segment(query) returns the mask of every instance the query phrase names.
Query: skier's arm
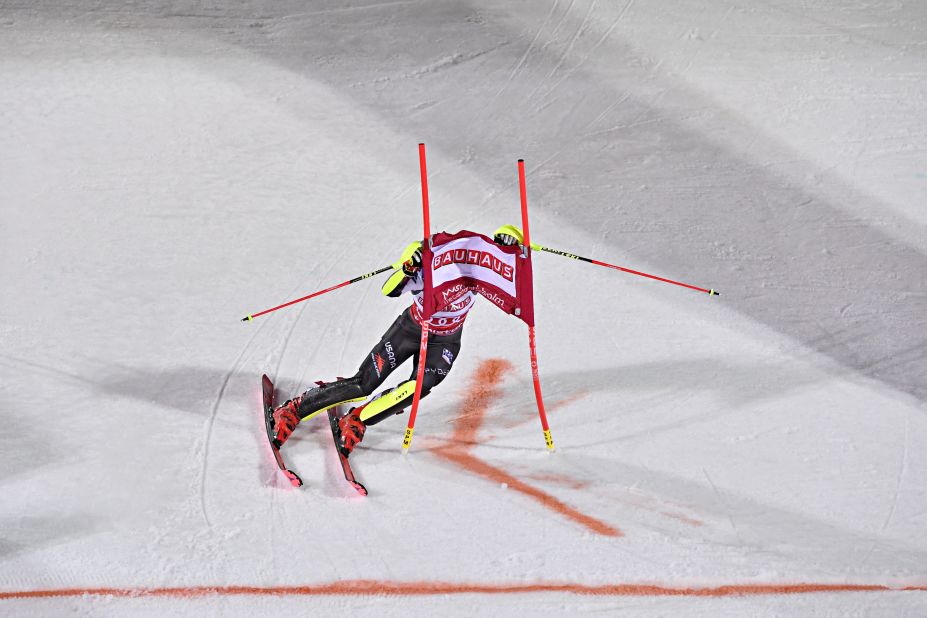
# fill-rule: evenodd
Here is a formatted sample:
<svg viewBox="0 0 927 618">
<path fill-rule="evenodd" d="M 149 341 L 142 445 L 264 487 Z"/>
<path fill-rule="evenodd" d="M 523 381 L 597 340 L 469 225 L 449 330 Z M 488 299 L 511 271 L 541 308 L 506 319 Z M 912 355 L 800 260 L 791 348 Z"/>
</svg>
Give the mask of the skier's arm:
<svg viewBox="0 0 927 618">
<path fill-rule="evenodd" d="M 400 296 L 409 278 L 403 271 L 401 268 L 393 272 L 393 273 L 381 288 L 383 295 L 390 297 L 396 297 Z"/>
<path fill-rule="evenodd" d="M 393 273 L 382 287 L 381 291 L 385 296 L 394 297 L 400 296 L 405 290 L 408 281 L 415 278 L 416 274 L 420 271 L 422 261 L 421 242 L 417 241 L 407 246 L 403 252 L 401 259 L 403 265 Z"/>
</svg>

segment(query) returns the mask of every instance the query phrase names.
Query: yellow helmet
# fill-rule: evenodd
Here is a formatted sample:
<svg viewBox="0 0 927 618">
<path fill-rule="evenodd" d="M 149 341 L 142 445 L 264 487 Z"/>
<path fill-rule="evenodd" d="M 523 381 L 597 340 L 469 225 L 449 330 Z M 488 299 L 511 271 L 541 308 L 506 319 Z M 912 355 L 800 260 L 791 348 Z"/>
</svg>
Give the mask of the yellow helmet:
<svg viewBox="0 0 927 618">
<path fill-rule="evenodd" d="M 519 244 L 523 244 L 524 242 L 522 231 L 518 228 L 512 225 L 504 225 L 496 230 L 494 233 L 494 241 L 501 244 L 512 244 L 510 243 L 505 243 L 502 237 L 507 236 L 514 238 Z"/>
<path fill-rule="evenodd" d="M 400 263 L 405 262 L 411 259 L 415 252 L 421 250 L 423 245 L 421 241 L 414 241 L 405 247 L 402 253 L 402 255 L 399 261 Z"/>
<path fill-rule="evenodd" d="M 416 251 L 420 251 L 422 248 L 422 241 L 414 241 L 405 247 L 399 260 L 391 265 L 393 269 L 397 269 L 401 268 L 403 264 L 411 259 Z"/>
</svg>

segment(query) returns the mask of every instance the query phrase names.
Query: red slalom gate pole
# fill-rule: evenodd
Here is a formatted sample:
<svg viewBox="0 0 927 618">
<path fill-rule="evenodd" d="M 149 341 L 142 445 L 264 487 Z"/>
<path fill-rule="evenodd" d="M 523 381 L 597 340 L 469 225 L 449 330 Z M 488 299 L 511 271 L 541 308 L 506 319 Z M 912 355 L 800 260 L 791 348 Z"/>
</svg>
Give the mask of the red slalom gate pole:
<svg viewBox="0 0 927 618">
<path fill-rule="evenodd" d="M 424 280 L 423 303 L 423 320 L 415 388 L 411 410 L 403 441 L 403 453 L 407 454 L 411 445 L 417 412 L 421 397 L 423 378 L 425 373 L 429 328 L 429 321 L 433 311 L 431 268 L 432 255 L 430 243 L 430 217 L 425 149 L 425 143 L 419 143 L 419 152 L 423 209 L 423 219 L 424 237 L 422 251 L 422 264 Z"/>
<path fill-rule="evenodd" d="M 554 445 L 546 413 L 541 390 L 537 358 L 535 329 L 534 325 L 529 325 L 529 341 L 532 375 L 538 410 L 547 449 L 553 451 Z M 523 159 L 518 159 L 518 171 L 523 234 L 523 249 L 527 258 L 530 259 L 531 246 L 527 203 L 525 169 Z"/>
</svg>

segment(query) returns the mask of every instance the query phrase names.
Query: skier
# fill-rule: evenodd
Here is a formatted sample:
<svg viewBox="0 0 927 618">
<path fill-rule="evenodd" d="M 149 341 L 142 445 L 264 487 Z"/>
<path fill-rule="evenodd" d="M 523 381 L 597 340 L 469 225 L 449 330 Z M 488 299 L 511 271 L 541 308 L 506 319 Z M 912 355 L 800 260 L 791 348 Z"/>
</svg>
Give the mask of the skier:
<svg viewBox="0 0 927 618">
<path fill-rule="evenodd" d="M 410 378 L 396 386 L 382 391 L 363 405 L 353 408 L 338 421 L 341 437 L 340 449 L 346 457 L 363 438 L 367 427 L 401 412 L 413 400 L 416 384 L 423 314 L 424 277 L 422 271 L 422 243 L 418 241 L 407 246 L 403 253 L 403 265 L 392 274 L 382 287 L 384 296 L 397 297 L 406 292 L 412 292 L 415 301 L 398 317 L 363 361 L 355 375 L 329 383 L 322 383 L 276 408 L 273 413 L 275 440 L 282 447 L 298 423 L 336 405 L 364 401 L 401 364 L 411 357 L 415 360 Z M 429 320 L 429 334 L 421 397 L 425 396 L 447 376 L 460 350 L 462 330 L 468 312 L 475 301 L 476 294 L 468 292 L 454 302 L 435 311 Z M 522 245 L 523 240 L 521 229 L 506 224 L 495 231 L 493 241 L 502 246 Z"/>
</svg>

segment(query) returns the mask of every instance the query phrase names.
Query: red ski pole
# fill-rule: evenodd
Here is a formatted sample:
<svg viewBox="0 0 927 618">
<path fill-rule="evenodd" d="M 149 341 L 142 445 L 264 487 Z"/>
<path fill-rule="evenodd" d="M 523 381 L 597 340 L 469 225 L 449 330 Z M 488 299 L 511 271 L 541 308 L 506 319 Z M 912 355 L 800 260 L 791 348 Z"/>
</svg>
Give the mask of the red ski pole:
<svg viewBox="0 0 927 618">
<path fill-rule="evenodd" d="M 529 341 L 532 375 L 538 410 L 547 449 L 552 451 L 554 446 L 544 405 L 540 384 L 537 358 L 535 329 L 534 325 L 529 325 Z M 518 159 L 518 170 L 522 220 L 524 248 L 527 257 L 530 261 L 531 246 L 527 205 L 525 170 L 523 159 Z"/>
<path fill-rule="evenodd" d="M 640 276 L 676 285 L 701 292 L 706 293 L 710 296 L 718 296 L 721 294 L 713 289 L 708 289 L 684 283 L 615 265 L 584 257 L 578 256 L 574 254 L 542 246 L 534 243 L 531 248 L 537 250 L 555 254 L 605 267 Z"/>
<path fill-rule="evenodd" d="M 430 220 L 425 149 L 425 143 L 419 143 L 419 153 L 422 193 L 424 238 L 422 248 L 422 264 L 424 281 L 422 326 L 416 382 L 411 411 L 403 441 L 403 453 L 408 453 L 412 440 L 417 412 L 421 396 L 423 379 L 425 371 L 429 330 L 429 320 L 433 312 L 431 268 L 432 253 L 430 243 Z"/>
<path fill-rule="evenodd" d="M 268 309 L 252 314 L 246 316 L 240 321 L 250 321 L 255 318 L 315 297 L 351 284 L 374 276 L 392 269 L 396 269 L 402 266 L 402 261 L 393 264 L 343 282 L 328 288 Z"/>
</svg>

